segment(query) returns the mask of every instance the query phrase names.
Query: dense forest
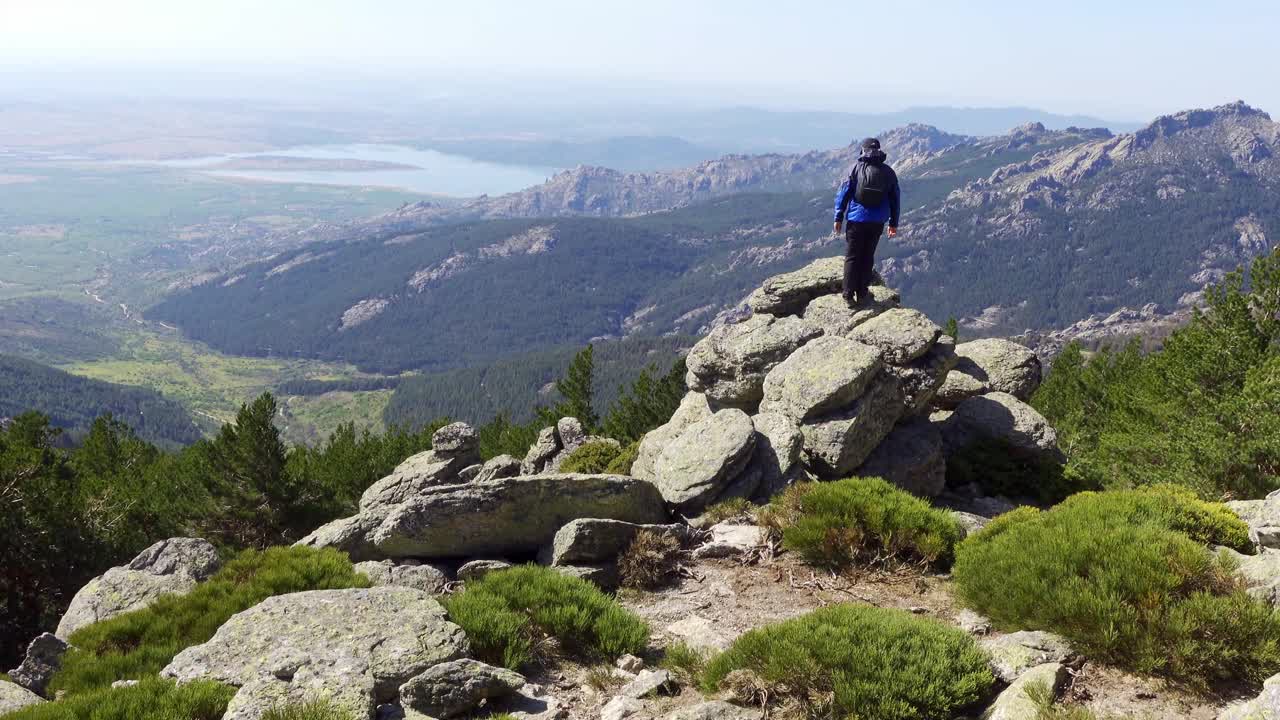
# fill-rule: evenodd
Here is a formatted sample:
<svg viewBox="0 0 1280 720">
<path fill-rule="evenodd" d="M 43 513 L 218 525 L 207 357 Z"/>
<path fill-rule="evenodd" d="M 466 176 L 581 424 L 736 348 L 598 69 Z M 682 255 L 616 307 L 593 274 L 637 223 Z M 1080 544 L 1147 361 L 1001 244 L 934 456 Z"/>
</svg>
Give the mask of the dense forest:
<svg viewBox="0 0 1280 720">
<path fill-rule="evenodd" d="M 73 441 L 85 435 L 98 416 L 109 415 L 128 426 L 141 438 L 166 448 L 189 444 L 202 436 L 192 418 L 181 404 L 149 389 L 114 384 L 80 377 L 22 358 L 0 354 L 0 417 L 15 417 L 28 410 L 37 409 L 46 415 L 51 426 L 62 430 L 62 439 Z"/>
</svg>

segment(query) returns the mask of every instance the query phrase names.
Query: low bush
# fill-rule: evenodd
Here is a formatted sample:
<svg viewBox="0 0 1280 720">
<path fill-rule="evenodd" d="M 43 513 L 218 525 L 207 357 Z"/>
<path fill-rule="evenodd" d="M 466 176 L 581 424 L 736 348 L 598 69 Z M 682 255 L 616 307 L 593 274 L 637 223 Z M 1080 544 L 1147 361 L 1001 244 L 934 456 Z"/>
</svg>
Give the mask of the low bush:
<svg viewBox="0 0 1280 720">
<path fill-rule="evenodd" d="M 787 621 L 752 630 L 737 639 L 730 648 L 710 661 L 702 678 L 705 691 L 734 690 L 800 706 L 808 716 L 840 719 L 914 720 L 920 718 L 951 718 L 985 698 L 995 681 L 986 656 L 966 633 L 936 621 L 916 617 L 902 611 L 855 605 L 832 605 Z"/>
<path fill-rule="evenodd" d="M 637 589 L 650 589 L 658 587 L 669 581 L 678 568 L 680 555 L 682 549 L 679 539 L 671 535 L 642 530 L 635 537 L 629 546 L 618 556 L 617 565 L 622 587 Z"/>
<path fill-rule="evenodd" d="M 627 475 L 631 474 L 632 467 L 638 455 L 639 441 L 636 441 L 623 448 L 606 467 L 604 472 L 608 474 Z"/>
<path fill-rule="evenodd" d="M 673 644 L 665 649 L 660 665 L 663 669 L 668 670 L 679 683 L 686 685 L 698 684 L 705 672 L 709 660 L 712 653 L 695 648 L 682 641 Z"/>
<path fill-rule="evenodd" d="M 370 581 L 354 571 L 347 556 L 331 549 L 273 548 L 263 551 L 243 551 L 216 574 L 184 596 L 164 596 L 148 607 L 82 628 L 68 639 L 74 648 L 64 656 L 62 666 L 51 682 L 50 690 L 75 695 L 109 687 L 114 680 L 143 679 L 156 675 L 182 649 L 205 642 L 232 616 L 272 596 L 308 590 L 367 587 Z"/>
<path fill-rule="evenodd" d="M 780 534 L 785 548 L 798 552 L 811 564 L 833 569 L 843 568 L 855 564 L 883 565 L 901 561 L 935 563 L 943 567 L 950 563 L 954 546 L 963 536 L 963 529 L 951 515 L 879 478 L 852 478 L 835 482 L 801 483 L 788 488 L 758 514 L 765 526 Z"/>
<path fill-rule="evenodd" d="M 1221 506 L 1200 501 L 1182 488 L 1154 486 L 1141 490 L 1082 493 L 1047 511 L 1023 510 L 1003 516 L 959 545 L 953 574 L 961 600 L 1005 629 L 1045 629 L 1066 636 L 1083 654 L 1142 673 L 1159 674 L 1201 687 L 1216 679 L 1235 678 L 1258 682 L 1280 670 L 1280 615 L 1247 595 L 1228 558 L 1214 557 L 1201 542 L 1239 546 L 1248 539 L 1238 518 L 1228 517 Z"/>
<path fill-rule="evenodd" d="M 649 630 L 644 622 L 587 581 L 562 574 L 549 568 L 528 565 L 489 573 L 479 580 L 468 584 L 463 592 L 442 598 L 451 620 L 465 630 L 477 658 L 515 670 L 535 663 L 537 659 L 553 653 L 547 643 L 554 643 L 558 651 L 584 659 L 612 659 L 622 654 L 640 652 L 648 640 Z"/>
<path fill-rule="evenodd" d="M 561 464 L 560 472 L 571 473 L 599 474 L 604 473 L 621 452 L 619 448 L 608 442 L 602 441 L 591 441 L 585 443 L 569 454 Z"/>
<path fill-rule="evenodd" d="M 153 677 L 142 681 L 136 686 L 121 688 L 100 688 L 53 702 L 28 707 L 2 716 L 6 720 L 220 720 L 235 691 L 230 687 L 210 682 L 195 682 L 177 686 L 171 681 Z"/>
</svg>

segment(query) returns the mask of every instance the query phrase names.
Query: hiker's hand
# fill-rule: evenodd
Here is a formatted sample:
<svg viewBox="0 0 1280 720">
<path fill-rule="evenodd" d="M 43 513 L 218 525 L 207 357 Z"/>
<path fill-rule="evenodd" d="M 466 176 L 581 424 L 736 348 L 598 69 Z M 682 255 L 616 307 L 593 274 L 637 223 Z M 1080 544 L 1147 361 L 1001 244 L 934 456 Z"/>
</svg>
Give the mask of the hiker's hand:
<svg viewBox="0 0 1280 720">
<path fill-rule="evenodd" d="M 834 228 L 833 232 L 837 235 L 840 234 L 841 230 L 841 223 L 839 222 L 835 222 L 834 224 Z"/>
<path fill-rule="evenodd" d="M 896 237 L 897 233 L 897 228 L 892 226 L 887 229 L 887 235 L 890 239 Z"/>
</svg>

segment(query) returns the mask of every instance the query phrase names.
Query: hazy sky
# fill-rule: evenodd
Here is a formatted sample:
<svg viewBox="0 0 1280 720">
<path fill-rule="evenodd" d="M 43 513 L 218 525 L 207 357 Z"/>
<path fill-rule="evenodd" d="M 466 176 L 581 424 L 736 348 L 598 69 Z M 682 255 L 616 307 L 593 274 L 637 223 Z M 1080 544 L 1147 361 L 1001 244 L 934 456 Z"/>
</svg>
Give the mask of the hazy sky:
<svg viewBox="0 0 1280 720">
<path fill-rule="evenodd" d="M 160 69 L 345 69 L 408 77 L 416 73 L 479 73 L 496 80 L 569 77 L 643 88 L 655 96 L 688 96 L 705 90 L 707 97 L 786 107 L 858 111 L 891 110 L 914 104 L 1029 105 L 1054 111 L 1141 120 L 1158 113 L 1240 99 L 1280 114 L 1275 33 L 1280 26 L 1280 1 L 1256 0 L 1211 3 L 1179 0 L 961 0 L 882 3 L 797 0 L 325 0 L 0 0 L 0 70 L 127 66 Z"/>
</svg>

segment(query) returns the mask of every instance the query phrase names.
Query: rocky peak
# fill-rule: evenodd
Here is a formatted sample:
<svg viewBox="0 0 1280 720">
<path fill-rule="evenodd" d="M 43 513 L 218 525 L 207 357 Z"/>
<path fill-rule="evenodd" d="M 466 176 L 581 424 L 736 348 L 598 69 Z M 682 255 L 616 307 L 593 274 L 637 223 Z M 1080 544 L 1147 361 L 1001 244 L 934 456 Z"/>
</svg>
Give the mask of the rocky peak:
<svg viewBox="0 0 1280 720">
<path fill-rule="evenodd" d="M 1135 144 L 1141 147 L 1147 147 L 1162 139 L 1168 138 L 1191 131 L 1204 129 L 1215 130 L 1225 130 L 1233 128 L 1246 128 L 1269 134 L 1273 143 L 1277 140 L 1277 127 L 1267 112 L 1251 107 L 1241 100 L 1209 109 L 1193 109 L 1159 117 L 1146 127 L 1134 133 Z"/>
</svg>

